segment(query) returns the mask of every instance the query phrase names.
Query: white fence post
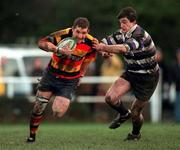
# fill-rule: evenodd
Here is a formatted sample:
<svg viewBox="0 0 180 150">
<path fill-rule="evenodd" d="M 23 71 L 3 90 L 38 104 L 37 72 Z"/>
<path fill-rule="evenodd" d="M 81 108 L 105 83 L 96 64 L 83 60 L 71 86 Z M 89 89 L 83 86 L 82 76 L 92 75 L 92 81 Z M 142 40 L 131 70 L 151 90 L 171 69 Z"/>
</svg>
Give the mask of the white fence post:
<svg viewBox="0 0 180 150">
<path fill-rule="evenodd" d="M 150 112 L 151 120 L 153 123 L 157 123 L 161 122 L 162 118 L 162 91 L 161 93 L 162 89 L 161 91 L 162 87 L 162 75 L 160 71 L 159 81 L 156 89 L 154 93 L 151 98 L 150 103 Z"/>
</svg>

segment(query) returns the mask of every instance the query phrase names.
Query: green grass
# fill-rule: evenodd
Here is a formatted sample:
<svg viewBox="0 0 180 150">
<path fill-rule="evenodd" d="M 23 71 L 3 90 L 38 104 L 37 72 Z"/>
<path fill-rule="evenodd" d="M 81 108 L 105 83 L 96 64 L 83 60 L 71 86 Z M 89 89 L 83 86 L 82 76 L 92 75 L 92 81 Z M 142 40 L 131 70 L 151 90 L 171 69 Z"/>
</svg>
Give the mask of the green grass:
<svg viewBox="0 0 180 150">
<path fill-rule="evenodd" d="M 28 125 L 0 125 L 0 150 L 61 150 L 180 150 L 180 124 L 144 124 L 142 131 L 142 139 L 137 142 L 124 142 L 123 140 L 131 129 L 131 125 L 126 123 L 121 128 L 114 130 L 107 129 L 107 125 L 103 124 L 90 124 L 84 123 L 74 124 L 70 123 L 66 124 L 48 124 L 42 123 L 39 130 L 36 143 L 30 144 L 25 143 L 25 139 L 28 134 Z"/>
</svg>

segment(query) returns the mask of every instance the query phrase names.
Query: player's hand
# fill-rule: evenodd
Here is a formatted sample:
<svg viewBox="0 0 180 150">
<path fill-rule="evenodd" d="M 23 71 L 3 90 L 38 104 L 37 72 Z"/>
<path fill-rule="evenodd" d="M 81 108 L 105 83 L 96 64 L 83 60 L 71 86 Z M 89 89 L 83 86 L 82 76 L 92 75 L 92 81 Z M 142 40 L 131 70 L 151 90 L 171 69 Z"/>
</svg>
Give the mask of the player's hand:
<svg viewBox="0 0 180 150">
<path fill-rule="evenodd" d="M 101 54 L 103 58 L 107 59 L 112 57 L 114 54 L 112 53 L 104 52 L 100 51 Z"/>
<path fill-rule="evenodd" d="M 57 52 L 55 53 L 60 54 L 68 56 L 71 56 L 72 52 L 72 50 L 69 50 L 68 46 L 64 46 L 63 48 L 57 48 Z"/>
<path fill-rule="evenodd" d="M 99 43 L 98 39 L 94 38 L 93 37 L 92 43 L 93 41 L 93 45 L 95 45 L 99 44 Z"/>
<path fill-rule="evenodd" d="M 99 43 L 99 41 L 95 38 L 91 41 L 93 42 L 93 46 L 92 47 L 98 51 L 102 51 L 104 46 L 104 44 L 103 43 Z"/>
</svg>

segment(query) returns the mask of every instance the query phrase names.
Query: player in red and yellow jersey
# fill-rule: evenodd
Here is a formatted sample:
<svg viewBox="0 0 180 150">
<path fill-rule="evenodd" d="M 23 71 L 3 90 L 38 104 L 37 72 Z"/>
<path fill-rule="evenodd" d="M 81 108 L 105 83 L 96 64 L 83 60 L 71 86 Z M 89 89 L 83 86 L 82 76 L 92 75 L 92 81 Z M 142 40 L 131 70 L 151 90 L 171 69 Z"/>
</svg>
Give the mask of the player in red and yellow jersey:
<svg viewBox="0 0 180 150">
<path fill-rule="evenodd" d="M 88 30 L 85 28 L 86 29 L 82 29 L 81 27 L 78 27 L 74 28 L 69 28 L 56 32 L 45 38 L 47 39 L 55 45 L 61 41 L 63 39 L 69 37 L 74 37 L 78 40 L 76 48 L 72 51 L 70 56 L 64 55 L 63 55 L 60 57 L 56 55 L 56 53 L 55 52 L 52 56 L 51 62 L 49 63 L 48 70 L 53 74 L 58 77 L 68 79 L 74 79 L 84 75 L 84 71 L 85 71 L 82 67 L 82 66 L 87 65 L 92 61 L 95 59 L 95 52 L 92 48 L 92 41 L 93 37 L 91 35 L 87 34 Z"/>
<path fill-rule="evenodd" d="M 52 56 L 50 61 L 45 71 L 43 76 L 38 85 L 37 89 L 36 100 L 32 112 L 30 120 L 30 134 L 28 138 L 27 137 L 27 142 L 34 142 L 35 140 L 36 133 L 42 119 L 44 111 L 48 103 L 52 96 L 56 96 L 52 105 L 52 109 L 55 116 L 60 117 L 64 115 L 70 105 L 70 101 L 74 92 L 79 84 L 80 79 L 85 73 L 90 63 L 95 60 L 96 52 L 92 47 L 92 43 L 93 37 L 89 34 L 89 22 L 87 18 L 79 17 L 74 22 L 72 28 L 69 28 L 55 32 L 39 40 L 38 43 L 39 48 L 48 52 L 52 52 Z M 66 47 L 59 50 L 57 44 L 62 40 L 68 37 L 72 37 L 77 39 L 77 44 L 73 52 Z M 59 52 L 62 55 L 58 55 Z"/>
</svg>

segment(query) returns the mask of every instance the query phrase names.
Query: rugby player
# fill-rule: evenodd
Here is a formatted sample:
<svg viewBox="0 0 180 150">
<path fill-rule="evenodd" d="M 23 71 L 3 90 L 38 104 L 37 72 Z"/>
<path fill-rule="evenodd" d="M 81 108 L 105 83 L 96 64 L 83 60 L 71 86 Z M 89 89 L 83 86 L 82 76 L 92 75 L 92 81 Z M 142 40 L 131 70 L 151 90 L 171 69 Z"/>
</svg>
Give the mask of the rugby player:
<svg viewBox="0 0 180 150">
<path fill-rule="evenodd" d="M 53 53 L 51 59 L 47 67 L 44 72 L 43 76 L 38 84 L 37 89 L 36 100 L 31 114 L 29 126 L 30 126 L 30 132 L 29 136 L 26 141 L 29 142 L 35 142 L 37 130 L 43 118 L 43 114 L 47 105 L 50 100 L 52 96 L 55 96 L 52 106 L 53 114 L 58 117 L 62 117 L 66 112 L 70 104 L 73 94 L 79 85 L 81 76 L 83 77 L 90 63 L 95 60 L 96 55 L 96 51 L 92 47 L 92 43 L 93 37 L 89 33 L 89 28 L 90 24 L 87 18 L 79 17 L 75 19 L 72 27 L 61 30 L 58 31 L 40 39 L 38 43 L 39 48 L 45 51 Z M 69 48 L 67 47 L 59 49 L 57 45 L 62 40 L 68 37 L 72 37 L 77 39 L 77 45 L 73 51 L 67 49 Z"/>
<path fill-rule="evenodd" d="M 156 48 L 152 39 L 148 32 L 141 27 L 137 23 L 137 14 L 135 9 L 131 7 L 124 7 L 119 13 L 117 17 L 119 24 L 119 29 L 110 35 L 102 39 L 101 43 L 96 39 L 93 40 L 93 47 L 98 51 L 111 53 L 122 54 L 124 58 L 126 64 L 126 68 L 124 73 L 114 82 L 106 94 L 105 100 L 108 105 L 113 109 L 117 111 L 118 113 L 117 117 L 111 122 L 109 128 L 114 129 L 120 127 L 122 123 L 131 118 L 132 118 L 132 132 L 128 134 L 127 138 L 124 140 L 139 140 L 141 137 L 141 133 L 140 131 L 143 124 L 143 117 L 142 113 L 143 109 L 148 102 L 154 91 L 157 85 L 159 76 L 159 68 L 158 64 L 155 59 Z M 121 97 L 125 94 L 131 90 L 133 90 L 135 98 L 130 109 L 128 109 L 124 106 L 122 100 L 121 102 Z"/>
</svg>

